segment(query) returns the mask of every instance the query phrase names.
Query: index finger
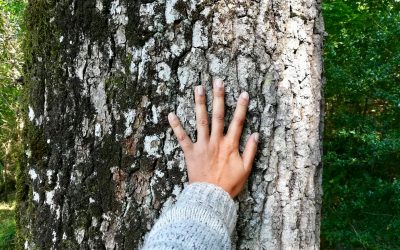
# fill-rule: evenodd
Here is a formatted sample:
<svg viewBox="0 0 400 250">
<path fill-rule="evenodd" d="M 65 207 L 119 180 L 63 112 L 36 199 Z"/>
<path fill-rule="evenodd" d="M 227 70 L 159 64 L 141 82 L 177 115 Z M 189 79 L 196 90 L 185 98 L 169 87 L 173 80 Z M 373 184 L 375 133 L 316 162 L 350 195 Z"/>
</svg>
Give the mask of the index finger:
<svg viewBox="0 0 400 250">
<path fill-rule="evenodd" d="M 193 144 L 191 140 L 188 136 L 183 128 L 180 123 L 179 119 L 174 113 L 170 113 L 168 116 L 168 120 L 170 125 L 173 130 L 173 131 L 176 136 L 178 141 L 181 146 L 183 151 L 185 152 L 191 148 Z"/>
</svg>

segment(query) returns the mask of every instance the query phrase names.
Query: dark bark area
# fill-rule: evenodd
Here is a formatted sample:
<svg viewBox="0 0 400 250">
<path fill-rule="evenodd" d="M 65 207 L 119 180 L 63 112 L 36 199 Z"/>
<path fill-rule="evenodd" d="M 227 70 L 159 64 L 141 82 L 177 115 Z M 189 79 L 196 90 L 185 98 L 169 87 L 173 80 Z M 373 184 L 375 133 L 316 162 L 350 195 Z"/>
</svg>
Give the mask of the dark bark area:
<svg viewBox="0 0 400 250">
<path fill-rule="evenodd" d="M 295 1 L 282 3 L 274 1 L 145 1 L 92 1 L 30 1 L 27 14 L 27 33 L 25 45 L 26 63 L 25 67 L 27 111 L 25 162 L 18 175 L 18 215 L 19 243 L 29 249 L 129 249 L 138 247 L 162 210 L 171 206 L 187 180 L 182 153 L 167 124 L 167 113 L 175 111 L 194 140 L 193 87 L 203 83 L 211 102 L 211 83 L 213 76 L 225 79 L 227 120 L 229 122 L 238 94 L 245 90 L 249 92 L 251 100 L 243 137 L 243 142 L 251 132 L 260 131 L 262 139 L 254 168 L 246 188 L 238 198 L 240 211 L 233 243 L 237 249 L 310 249 L 319 247 L 320 202 L 321 198 L 321 124 L 322 51 L 323 27 L 319 1 Z"/>
</svg>

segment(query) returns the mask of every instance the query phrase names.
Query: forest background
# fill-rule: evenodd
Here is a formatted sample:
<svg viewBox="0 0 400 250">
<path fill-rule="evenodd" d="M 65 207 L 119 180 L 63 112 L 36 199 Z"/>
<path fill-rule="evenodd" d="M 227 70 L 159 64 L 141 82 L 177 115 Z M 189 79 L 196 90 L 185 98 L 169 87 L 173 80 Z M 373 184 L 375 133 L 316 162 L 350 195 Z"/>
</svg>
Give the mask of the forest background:
<svg viewBox="0 0 400 250">
<path fill-rule="evenodd" d="M 327 35 L 325 40 L 324 61 L 326 83 L 324 88 L 325 104 L 324 157 L 322 225 L 321 232 L 321 249 L 400 249 L 400 152 L 400 0 L 324 0 L 323 5 L 323 13 Z M 24 10 L 27 3 L 22 0 L 0 0 L 0 249 L 10 249 L 14 248 L 15 222 L 14 214 L 15 202 L 15 185 L 18 174 L 20 155 L 24 153 L 22 149 L 21 137 L 24 125 L 23 118 L 28 113 L 24 99 L 23 70 L 24 53 Z"/>
</svg>

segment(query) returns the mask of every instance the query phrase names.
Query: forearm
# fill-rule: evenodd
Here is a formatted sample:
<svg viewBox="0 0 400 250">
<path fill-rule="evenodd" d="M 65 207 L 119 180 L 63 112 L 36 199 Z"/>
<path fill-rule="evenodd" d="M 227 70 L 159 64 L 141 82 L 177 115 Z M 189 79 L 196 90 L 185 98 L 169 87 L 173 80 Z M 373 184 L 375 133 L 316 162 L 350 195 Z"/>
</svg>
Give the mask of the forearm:
<svg viewBox="0 0 400 250">
<path fill-rule="evenodd" d="M 194 183 L 187 186 L 178 197 L 176 204 L 171 208 L 161 215 L 146 239 L 143 250 L 158 249 L 231 249 L 230 235 L 234 229 L 237 216 L 237 208 L 230 196 L 222 188 L 212 184 L 206 183 Z"/>
</svg>

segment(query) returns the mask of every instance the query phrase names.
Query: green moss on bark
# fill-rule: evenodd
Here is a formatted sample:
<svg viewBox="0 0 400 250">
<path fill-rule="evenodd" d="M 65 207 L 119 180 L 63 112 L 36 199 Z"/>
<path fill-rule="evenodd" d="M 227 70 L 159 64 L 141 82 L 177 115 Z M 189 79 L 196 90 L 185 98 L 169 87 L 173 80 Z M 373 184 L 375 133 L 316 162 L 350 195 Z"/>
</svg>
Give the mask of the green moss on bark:
<svg viewBox="0 0 400 250">
<path fill-rule="evenodd" d="M 17 235 L 17 248 L 23 248 L 24 242 L 33 238 L 26 226 L 30 224 L 30 220 L 36 220 L 31 217 L 32 213 L 32 190 L 31 181 L 28 176 L 28 166 L 34 161 L 36 168 L 42 168 L 46 167 L 46 160 L 43 159 L 49 154 L 49 148 L 45 139 L 44 131 L 40 125 L 34 125 L 43 113 L 44 99 L 45 79 L 51 74 L 50 65 L 56 68 L 58 60 L 53 59 L 58 54 L 59 47 L 53 42 L 59 34 L 52 21 L 54 5 L 53 1 L 31 1 L 25 11 L 24 17 L 25 21 L 25 35 L 22 48 L 24 56 L 24 86 L 22 99 L 25 124 L 26 124 L 23 134 L 23 141 L 25 141 L 24 152 L 30 152 L 32 158 L 28 158 L 26 154 L 21 155 L 21 163 L 18 168 L 17 173 L 17 206 L 16 213 Z M 32 122 L 27 119 L 28 105 L 35 112 L 35 118 Z"/>
</svg>

